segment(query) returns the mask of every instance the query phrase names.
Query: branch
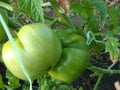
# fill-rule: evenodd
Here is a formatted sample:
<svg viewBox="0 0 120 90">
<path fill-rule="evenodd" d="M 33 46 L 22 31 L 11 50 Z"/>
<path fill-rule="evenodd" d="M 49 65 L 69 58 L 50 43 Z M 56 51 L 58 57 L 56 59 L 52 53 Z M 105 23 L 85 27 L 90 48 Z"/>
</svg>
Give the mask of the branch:
<svg viewBox="0 0 120 90">
<path fill-rule="evenodd" d="M 116 70 L 106 69 L 94 66 L 89 66 L 91 67 L 86 68 L 95 72 L 99 72 L 105 74 L 120 74 L 120 70 Z"/>
</svg>

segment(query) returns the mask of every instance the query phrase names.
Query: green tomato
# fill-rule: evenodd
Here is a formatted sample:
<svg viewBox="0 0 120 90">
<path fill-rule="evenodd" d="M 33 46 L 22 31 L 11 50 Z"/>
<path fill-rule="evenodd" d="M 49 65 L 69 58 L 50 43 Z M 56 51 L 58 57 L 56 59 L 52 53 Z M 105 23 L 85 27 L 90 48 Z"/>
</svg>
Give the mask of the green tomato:
<svg viewBox="0 0 120 90">
<path fill-rule="evenodd" d="M 56 32 L 60 38 L 60 41 L 61 39 L 63 49 L 61 57 L 59 61 L 54 68 L 49 71 L 49 74 L 54 78 L 58 80 L 64 81 L 65 82 L 70 83 L 74 80 L 80 75 L 81 75 L 86 68 L 89 62 L 90 56 L 88 48 L 86 44 L 86 40 L 81 36 L 75 33 L 74 33 L 69 29 L 67 30 L 60 30 L 56 31 Z"/>
<path fill-rule="evenodd" d="M 2 8 L 0 8 L 0 12 L 3 17 L 3 18 L 8 25 L 8 18 L 7 20 L 8 15 L 6 10 Z M 2 25 L 0 21 L 0 42 L 5 38 L 6 34 Z"/>
<path fill-rule="evenodd" d="M 61 55 L 62 49 L 60 41 L 56 34 L 46 25 L 41 23 L 37 23 L 33 24 L 29 24 L 22 27 L 18 33 L 18 38 L 14 40 L 19 50 L 21 58 L 22 58 L 22 62 L 24 63 L 25 68 L 30 76 L 32 80 L 33 80 L 39 77 L 45 73 L 51 68 L 53 68 L 58 61 Z M 4 45 L 2 49 L 2 53 L 3 61 L 9 70 L 17 77 L 21 79 L 26 80 L 26 79 L 25 75 L 24 75 L 17 58 L 13 49 L 10 43 L 10 41 L 7 41 Z"/>
</svg>

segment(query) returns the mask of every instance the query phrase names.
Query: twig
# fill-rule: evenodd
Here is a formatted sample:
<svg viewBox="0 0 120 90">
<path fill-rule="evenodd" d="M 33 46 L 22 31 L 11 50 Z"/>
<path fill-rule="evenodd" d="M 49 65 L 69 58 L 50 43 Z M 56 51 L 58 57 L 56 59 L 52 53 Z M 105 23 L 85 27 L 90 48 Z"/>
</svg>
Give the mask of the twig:
<svg viewBox="0 0 120 90">
<path fill-rule="evenodd" d="M 95 85 L 93 90 L 97 90 L 98 87 L 101 81 L 104 74 L 99 74 L 98 79 Z"/>
<path fill-rule="evenodd" d="M 112 71 L 112 74 L 120 74 L 120 70 L 115 70 L 111 69 L 113 70 L 109 69 L 105 69 L 100 67 L 93 66 L 89 66 L 91 67 L 86 68 L 95 72 L 99 72 L 105 74 L 111 74 Z"/>
</svg>

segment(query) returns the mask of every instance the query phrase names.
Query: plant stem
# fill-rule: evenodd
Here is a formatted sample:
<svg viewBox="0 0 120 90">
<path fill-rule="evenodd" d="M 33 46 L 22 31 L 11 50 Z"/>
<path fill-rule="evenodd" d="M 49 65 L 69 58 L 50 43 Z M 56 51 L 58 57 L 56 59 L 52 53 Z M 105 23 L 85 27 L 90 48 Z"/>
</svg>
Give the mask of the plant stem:
<svg viewBox="0 0 120 90">
<path fill-rule="evenodd" d="M 58 19 L 59 18 L 55 18 L 49 25 L 51 27 L 53 27 L 57 21 Z"/>
<path fill-rule="evenodd" d="M 24 74 L 28 80 L 30 84 L 30 90 L 32 90 L 32 81 L 29 74 L 26 69 L 23 62 L 22 63 L 22 58 L 18 48 L 14 40 L 14 39 L 11 34 L 8 27 L 7 26 L 1 14 L 0 15 L 0 21 L 2 25 L 5 30 L 6 33 L 12 46 L 14 51 L 15 51 L 15 54 L 17 58 L 21 68 Z"/>
<path fill-rule="evenodd" d="M 72 28 L 75 33 L 77 31 L 74 24 L 71 20 L 70 17 L 68 17 L 62 9 L 61 9 L 56 0 L 50 0 L 50 2 L 52 5 L 57 15 L 59 16 L 58 20 L 62 23 L 63 23 L 70 28 Z"/>
<path fill-rule="evenodd" d="M 54 18 L 44 15 L 44 18 L 51 21 L 55 19 Z"/>
<path fill-rule="evenodd" d="M 93 90 L 97 90 L 98 87 L 101 81 L 104 74 L 99 74 L 98 78 Z"/>
<path fill-rule="evenodd" d="M 91 41 L 95 41 L 96 43 L 100 43 L 105 44 L 105 42 L 101 41 L 96 39 L 94 33 L 92 31 L 88 31 L 86 35 L 87 39 L 87 40 L 86 44 L 89 45 L 93 42 Z"/>
<path fill-rule="evenodd" d="M 88 69 L 95 72 L 99 72 L 105 74 L 111 74 L 112 71 L 112 74 L 120 74 L 120 70 L 117 70 L 105 69 L 99 67 L 93 66 L 91 66 L 86 69 Z"/>
<path fill-rule="evenodd" d="M 32 87 L 32 80 L 30 80 L 29 83 L 30 83 L 30 87 L 29 90 L 33 90 Z"/>
<path fill-rule="evenodd" d="M 90 65 L 87 69 L 91 69 L 89 70 L 96 72 L 94 73 L 96 77 L 97 75 L 98 77 L 98 79 L 95 85 L 93 90 L 97 90 L 98 85 L 99 87 L 100 81 L 101 81 L 103 76 L 106 74 L 120 74 L 120 70 L 111 70 L 111 68 L 115 65 L 117 61 L 113 64 L 107 69 L 102 68 Z"/>
<path fill-rule="evenodd" d="M 6 3 L 0 1 L 0 6 L 5 8 L 11 11 L 13 11 L 13 7 L 10 5 Z"/>
<path fill-rule="evenodd" d="M 114 60 L 116 61 L 108 67 L 108 70 L 112 68 L 117 64 L 118 60 Z"/>
</svg>

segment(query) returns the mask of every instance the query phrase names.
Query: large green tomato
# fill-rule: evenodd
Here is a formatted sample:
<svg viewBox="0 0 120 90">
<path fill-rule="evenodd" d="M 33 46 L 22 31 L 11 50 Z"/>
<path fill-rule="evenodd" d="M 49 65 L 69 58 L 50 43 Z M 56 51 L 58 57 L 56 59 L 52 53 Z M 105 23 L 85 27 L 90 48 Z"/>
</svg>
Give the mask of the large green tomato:
<svg viewBox="0 0 120 90">
<path fill-rule="evenodd" d="M 53 68 L 58 61 L 61 55 L 62 49 L 60 41 L 56 34 L 46 25 L 41 23 L 37 23 L 33 24 L 29 24 L 22 27 L 18 33 L 18 38 L 14 40 L 19 50 L 21 58 L 22 58 L 22 62 L 24 63 L 25 68 L 29 74 L 32 80 L 33 80 L 39 77 L 45 73 L 51 68 Z M 21 79 L 26 80 L 26 78 L 22 71 L 19 63 L 17 58 L 16 57 L 15 53 L 9 41 L 5 43 L 2 49 L 2 53 L 3 61 L 9 70 L 16 76 Z"/>
<path fill-rule="evenodd" d="M 8 15 L 6 10 L 2 8 L 0 8 L 0 12 L 4 19 L 7 24 L 8 24 L 8 18 L 7 20 Z M 4 39 L 6 34 L 2 25 L 0 21 L 0 42 Z"/>
<path fill-rule="evenodd" d="M 49 71 L 49 74 L 54 78 L 58 80 L 64 81 L 65 82 L 70 83 L 74 80 L 81 74 L 83 73 L 83 72 L 86 68 L 89 62 L 90 58 L 90 56 L 88 48 L 86 44 L 86 40 L 81 36 L 77 34 L 72 32 L 71 29 L 67 29 L 65 30 L 57 30 L 56 32 L 60 38 L 61 42 L 62 42 L 62 46 L 63 48 L 61 57 L 59 61 L 54 68 Z"/>
</svg>

